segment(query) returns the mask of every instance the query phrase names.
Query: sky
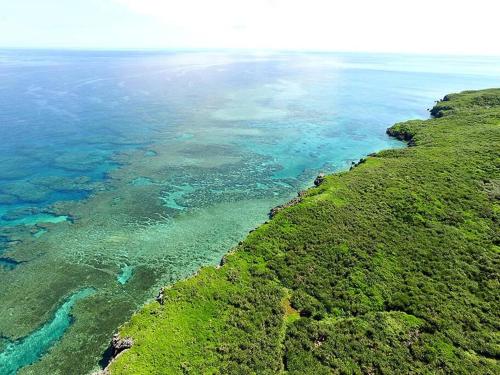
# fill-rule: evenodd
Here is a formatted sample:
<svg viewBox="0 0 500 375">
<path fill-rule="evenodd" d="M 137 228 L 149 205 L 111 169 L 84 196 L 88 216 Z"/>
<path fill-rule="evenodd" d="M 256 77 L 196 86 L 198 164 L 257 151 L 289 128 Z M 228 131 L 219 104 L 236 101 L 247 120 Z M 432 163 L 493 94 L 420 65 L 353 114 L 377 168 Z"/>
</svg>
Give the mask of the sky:
<svg viewBox="0 0 500 375">
<path fill-rule="evenodd" d="M 222 48 L 247 49 L 383 52 L 482 55 L 500 55 L 499 28 L 500 0 L 227 0 L 0 0 L 0 47 L 31 48 L 124 49 L 177 49 Z"/>
</svg>

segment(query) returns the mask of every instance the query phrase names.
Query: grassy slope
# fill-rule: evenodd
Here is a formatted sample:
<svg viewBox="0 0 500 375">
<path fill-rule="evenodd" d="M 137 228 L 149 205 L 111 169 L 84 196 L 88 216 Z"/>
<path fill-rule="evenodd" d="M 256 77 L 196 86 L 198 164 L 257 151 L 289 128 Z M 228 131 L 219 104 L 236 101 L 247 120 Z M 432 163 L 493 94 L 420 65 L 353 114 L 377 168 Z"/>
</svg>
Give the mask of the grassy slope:
<svg viewBox="0 0 500 375">
<path fill-rule="evenodd" d="M 112 374 L 239 374 L 287 372 L 291 374 L 354 373 L 432 373 L 477 374 L 500 373 L 500 357 L 499 211 L 500 89 L 450 95 L 437 105 L 433 113 L 441 118 L 397 124 L 390 130 L 393 135 L 409 140 L 414 147 L 380 152 L 349 172 L 329 176 L 320 187 L 310 189 L 302 203 L 279 213 L 275 218 L 249 235 L 220 269 L 205 268 L 195 277 L 176 284 L 166 292 L 166 304 L 150 303 L 119 331 L 122 337 L 131 336 L 135 342 L 133 348 L 121 355 L 110 367 Z"/>
</svg>

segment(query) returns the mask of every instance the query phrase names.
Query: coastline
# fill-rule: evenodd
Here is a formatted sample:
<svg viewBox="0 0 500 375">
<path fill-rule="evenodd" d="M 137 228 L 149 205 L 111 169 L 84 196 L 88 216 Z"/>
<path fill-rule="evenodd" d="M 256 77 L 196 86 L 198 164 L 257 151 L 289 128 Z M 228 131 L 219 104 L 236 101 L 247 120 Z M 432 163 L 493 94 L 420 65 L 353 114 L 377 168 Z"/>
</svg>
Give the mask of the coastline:
<svg viewBox="0 0 500 375">
<path fill-rule="evenodd" d="M 132 338 L 128 337 L 121 337 L 119 333 L 121 327 L 119 327 L 117 333 L 113 335 L 109 346 L 100 362 L 103 368 L 90 374 L 93 375 L 110 375 L 109 368 L 115 359 L 132 347 L 134 343 Z M 160 288 L 156 297 L 145 302 L 143 307 L 139 309 L 139 311 L 151 304 L 164 304 L 164 295 L 170 289 L 175 287 L 177 283 L 187 282 L 197 277 L 205 268 L 210 269 L 218 270 L 226 264 L 229 257 L 236 252 L 243 242 L 240 240 L 239 244 L 230 249 L 227 253 L 223 255 L 218 265 L 214 266 L 210 265 L 204 266 L 199 269 L 191 275 L 175 282 Z M 321 172 L 314 180 L 312 186 L 298 192 L 297 196 L 286 202 L 272 208 L 268 214 L 270 220 L 281 211 L 301 203 L 301 198 L 305 196 L 308 190 L 318 187 L 324 182 L 327 176 Z M 349 170 L 351 170 L 364 162 L 365 158 L 361 158 L 357 163 L 353 161 Z M 247 234 L 250 234 L 264 225 L 268 224 L 270 221 L 265 221 L 255 228 L 250 230 Z M 343 173 L 347 171 L 340 171 L 332 174 Z"/>
<path fill-rule="evenodd" d="M 27 71 L 23 63 L 38 56 L 27 51 L 22 56 L 12 53 L 11 77 L 8 81 L 2 108 L 12 115 L 12 128 L 7 122 L 0 174 L 9 181 L 2 181 L 0 215 L 10 220 L 27 216 L 26 226 L 7 229 L 7 239 L 0 234 L 0 249 L 8 259 L 0 263 L 0 278 L 6 287 L 1 290 L 0 333 L 9 339 L 0 341 L 0 345 L 30 335 L 45 323 L 67 295 L 84 287 L 94 287 L 96 293 L 76 303 L 70 328 L 39 358 L 19 373 L 88 373 L 98 363 L 116 329 L 158 292 L 159 288 L 191 275 L 204 265 L 216 265 L 227 251 L 268 218 L 267 211 L 309 186 L 319 171 L 329 173 L 350 167 L 352 161 L 372 152 L 404 145 L 384 134 L 388 125 L 409 118 L 426 118 L 428 105 L 437 97 L 457 89 L 500 83 L 493 68 L 474 78 L 458 75 L 476 66 L 476 60 L 440 58 L 421 59 L 417 68 L 414 58 L 402 56 L 397 60 L 375 54 L 362 56 L 326 55 L 311 60 L 311 55 L 284 55 L 279 60 L 256 57 L 242 64 L 223 53 L 224 70 L 214 66 L 183 69 L 201 58 L 214 62 L 211 55 L 158 54 L 138 59 L 132 54 L 98 56 L 89 52 L 82 61 L 71 54 L 45 52 L 39 68 Z M 53 197 L 56 211 L 40 215 L 36 209 L 17 212 L 18 204 L 40 206 L 27 201 Z M 27 100 L 24 83 L 41 85 Z M 355 69 L 345 69 L 332 63 L 340 58 Z M 17 120 L 25 122 L 23 133 L 16 137 Z M 32 95 L 49 100 L 33 107 Z M 458 74 L 450 77 L 447 66 L 453 66 Z M 145 64 L 151 67 L 146 76 L 140 75 Z M 62 95 L 62 87 L 70 88 L 72 95 Z M 74 362 L 73 351 L 79 351 L 79 361 Z M 103 76 L 110 79 L 95 81 Z"/>
<path fill-rule="evenodd" d="M 90 375 L 109 375 L 111 374 L 109 369 L 115 359 L 132 347 L 134 343 L 132 338 L 128 337 L 121 337 L 119 333 L 121 327 L 119 327 L 117 333 L 113 335 L 109 346 L 100 362 L 105 367 L 94 372 Z M 214 266 L 210 265 L 204 266 L 199 269 L 191 275 L 166 286 L 160 288 L 156 297 L 145 302 L 143 307 L 139 309 L 139 311 L 151 304 L 157 304 L 162 305 L 165 303 L 164 298 L 165 293 L 170 289 L 174 288 L 179 283 L 188 282 L 192 279 L 195 279 L 205 269 L 209 269 L 218 270 L 224 266 L 227 262 L 229 257 L 236 253 L 243 242 L 241 240 L 238 245 L 230 249 L 221 259 L 218 265 Z M 312 186 L 298 192 L 296 197 L 271 209 L 268 214 L 270 220 L 281 211 L 301 203 L 301 198 L 305 196 L 308 190 L 318 187 L 324 182 L 326 177 L 324 173 L 320 173 L 315 179 Z M 254 229 L 251 229 L 248 233 L 250 234 L 260 228 L 260 227 L 269 223 L 269 221 L 265 221 Z M 360 162 L 351 164 L 350 170 L 362 163 L 361 161 L 366 159 L 361 158 Z M 340 171 L 333 174 L 343 173 L 346 171 Z"/>
<path fill-rule="evenodd" d="M 350 173 L 361 174 L 369 174 L 373 170 L 386 168 L 380 163 L 391 164 L 398 158 L 405 158 L 408 153 L 408 148 L 400 150 L 388 150 L 377 153 L 361 160 L 355 167 L 363 166 L 363 168 L 351 168 L 355 171 L 338 173 L 326 177 L 326 184 L 320 183 L 304 192 L 299 194 L 299 199 L 292 200 L 292 204 L 284 204 L 282 208 L 273 214 L 276 218 L 262 225 L 221 261 L 221 266 L 216 269 L 212 267 L 205 267 L 192 277 L 174 284 L 163 291 L 161 301 L 165 303 L 153 302 L 147 305 L 143 309 L 133 316 L 131 320 L 120 329 L 121 337 L 126 340 L 138 334 L 137 327 L 140 326 L 147 331 L 151 327 L 146 324 L 155 320 L 144 315 L 158 315 L 161 322 L 165 315 L 183 320 L 179 314 L 184 314 L 183 310 L 187 307 L 197 308 L 196 301 L 192 303 L 185 299 L 187 294 L 193 295 L 195 300 L 200 298 L 200 306 L 211 305 L 219 305 L 219 300 L 224 298 L 218 295 L 220 291 L 214 291 L 214 284 L 220 282 L 227 289 L 231 299 L 231 293 L 246 295 L 248 283 L 253 283 L 252 279 L 258 279 L 260 283 L 264 284 L 267 292 L 272 291 L 276 293 L 268 303 L 283 306 L 283 311 L 275 314 L 281 317 L 279 323 L 276 319 L 272 332 L 283 338 L 279 344 L 262 343 L 259 335 L 251 337 L 258 340 L 260 345 L 264 345 L 272 353 L 278 354 L 284 360 L 277 363 L 261 357 L 262 353 L 258 354 L 260 362 L 254 361 L 245 365 L 250 369 L 254 369 L 265 362 L 274 371 L 282 371 L 289 366 L 290 359 L 283 356 L 283 350 L 290 351 L 290 344 L 281 332 L 286 332 L 306 318 L 308 324 L 313 326 L 323 321 L 330 319 L 337 324 L 342 324 L 351 315 L 355 317 L 360 313 L 344 313 L 336 307 L 320 306 L 325 304 L 324 298 L 293 288 L 294 282 L 287 281 L 286 276 L 281 275 L 274 265 L 269 270 L 269 261 L 278 262 L 272 258 L 276 253 L 287 258 L 287 252 L 276 238 L 275 233 L 269 233 L 272 226 L 280 231 L 280 236 L 287 236 L 296 224 L 292 222 L 302 219 L 293 215 L 296 205 L 321 210 L 322 201 L 331 201 L 332 208 L 339 209 L 346 203 L 345 198 L 338 196 L 338 192 L 346 187 L 342 179 Z M 388 134 L 408 143 L 411 149 L 418 149 L 423 147 L 423 151 L 416 152 L 429 152 L 425 147 L 426 142 L 432 141 L 432 136 L 425 131 L 425 127 L 431 120 L 433 124 L 443 118 L 447 122 L 455 126 L 455 122 L 460 124 L 460 117 L 476 121 L 475 111 L 486 112 L 491 109 L 489 105 L 495 110 L 500 94 L 499 89 L 474 92 L 470 91 L 445 97 L 446 105 L 455 105 L 454 115 L 440 113 L 441 115 L 429 120 L 415 120 L 396 124 L 387 130 Z M 192 341 L 196 337 L 202 337 L 206 338 L 210 344 L 207 350 L 196 347 L 192 354 L 184 351 L 182 342 L 176 342 L 169 346 L 175 347 L 165 356 L 175 355 L 182 357 L 179 353 L 194 361 L 195 366 L 200 366 L 199 360 L 209 369 L 214 371 L 221 366 L 231 366 L 232 345 L 236 342 L 226 344 L 228 347 L 221 348 L 217 339 L 217 334 L 204 332 L 199 336 L 190 331 L 192 327 L 186 326 L 182 329 Z M 383 302 L 392 306 L 387 312 L 387 319 L 402 320 L 403 328 L 407 326 L 405 335 L 409 335 L 405 342 L 415 343 L 429 322 L 417 314 L 412 314 L 393 300 L 393 296 L 389 295 L 384 298 L 390 302 Z M 130 362 L 134 365 L 140 365 L 134 371 L 146 366 L 145 359 L 140 359 L 134 354 L 130 354 L 135 350 L 132 345 L 132 352 L 123 352 L 128 359 L 121 361 L 119 356 L 116 361 L 112 361 L 104 371 L 119 374 L 126 373 L 131 369 Z M 156 338 L 165 350 L 169 345 L 160 337 L 141 335 L 141 345 L 148 347 L 154 352 Z M 421 225 L 420 221 L 426 222 L 426 215 L 431 215 L 430 211 L 411 218 L 411 225 Z M 323 347 L 323 342 L 327 341 L 328 334 L 321 334 L 313 341 L 315 348 Z M 212 309 L 209 315 L 213 319 L 228 319 L 226 315 Z M 239 312 L 244 305 L 241 301 L 235 304 L 231 302 L 227 306 Z M 372 193 L 373 187 L 365 186 L 366 190 L 357 191 L 363 194 Z M 386 311 L 376 304 L 371 308 L 380 313 Z M 198 317 L 192 323 L 205 327 L 203 322 Z M 340 243 L 340 255 L 346 251 Z M 289 290 L 298 290 L 291 298 Z M 142 356 L 148 355 L 147 350 L 141 349 Z M 495 119 L 499 115 L 495 112 L 489 115 Z M 260 310 L 255 307 L 246 309 L 256 312 Z M 477 106 L 475 101 L 478 97 L 482 105 Z M 491 101 L 485 100 L 490 94 L 493 99 Z M 274 312 L 268 312 L 269 317 L 273 317 Z M 455 366 L 453 358 L 447 358 Z M 242 284 L 237 287 L 227 284 Z M 256 306 L 260 302 L 252 299 Z M 487 368 L 493 364 L 486 362 Z M 256 289 L 256 295 L 262 297 Z M 326 220 L 333 220 L 327 215 Z M 405 198 L 398 195 L 397 199 Z M 389 170 L 389 176 L 394 177 Z M 471 105 L 475 110 L 470 111 Z M 370 307 L 364 314 L 368 314 Z M 173 323 L 169 323 L 170 330 Z M 262 249 L 261 245 L 268 246 Z M 371 267 L 368 262 L 365 266 Z M 414 261 L 420 262 L 421 258 Z M 368 288 L 364 285 L 361 289 Z M 315 293 L 321 293 L 320 289 Z M 177 367 L 178 372 L 182 369 Z M 398 213 L 400 208 L 396 207 Z M 399 311 L 404 314 L 395 313 Z M 270 334 L 266 332 L 263 336 Z M 403 218 L 403 222 L 408 219 Z M 291 218 L 292 223 L 288 222 Z"/>
</svg>

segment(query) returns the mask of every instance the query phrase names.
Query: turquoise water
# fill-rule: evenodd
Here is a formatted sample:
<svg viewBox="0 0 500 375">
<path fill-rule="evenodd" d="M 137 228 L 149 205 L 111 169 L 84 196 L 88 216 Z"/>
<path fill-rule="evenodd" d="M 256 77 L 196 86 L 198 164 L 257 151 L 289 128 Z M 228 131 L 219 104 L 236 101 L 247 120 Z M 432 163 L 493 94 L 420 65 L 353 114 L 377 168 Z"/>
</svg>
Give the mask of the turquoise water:
<svg viewBox="0 0 500 375">
<path fill-rule="evenodd" d="M 29 374 L 85 373 L 97 368 L 114 330 L 157 291 L 159 287 L 190 275 L 204 265 L 216 265 L 222 256 L 254 227 L 266 220 L 269 209 L 289 199 L 312 182 L 317 173 L 343 170 L 370 152 L 403 145 L 385 135 L 385 128 L 401 120 L 429 117 L 426 109 L 446 93 L 470 89 L 500 86 L 500 58 L 352 54 L 298 53 L 154 52 L 0 51 L 0 282 L 0 368 L 3 372 Z M 78 362 L 72 355 L 79 351 Z M 94 292 L 80 294 L 89 288 Z"/>
<path fill-rule="evenodd" d="M 4 375 L 13 375 L 23 366 L 30 364 L 39 358 L 39 356 L 49 349 L 53 343 L 59 339 L 69 327 L 72 321 L 71 310 L 74 305 L 77 301 L 94 293 L 92 289 L 85 289 L 75 293 L 57 309 L 52 320 L 41 327 L 30 335 L 15 342 L 9 343 L 0 354 L 0 373 Z"/>
</svg>

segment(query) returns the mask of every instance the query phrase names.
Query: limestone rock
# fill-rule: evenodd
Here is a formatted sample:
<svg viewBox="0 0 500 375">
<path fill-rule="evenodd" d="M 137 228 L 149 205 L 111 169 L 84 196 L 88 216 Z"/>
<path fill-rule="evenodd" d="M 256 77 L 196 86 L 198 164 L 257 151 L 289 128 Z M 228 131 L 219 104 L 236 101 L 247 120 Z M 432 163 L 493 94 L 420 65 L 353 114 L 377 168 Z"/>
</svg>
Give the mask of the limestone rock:
<svg viewBox="0 0 500 375">
<path fill-rule="evenodd" d="M 294 198 L 290 201 L 286 203 L 273 208 L 271 210 L 269 214 L 269 217 L 272 218 L 279 212 L 284 209 L 288 207 L 291 207 L 301 202 L 303 196 L 299 195 L 298 196 Z"/>
<path fill-rule="evenodd" d="M 163 305 L 164 301 L 164 288 L 162 287 L 159 292 L 156 298 L 154 299 L 161 305 Z"/>
<path fill-rule="evenodd" d="M 115 357 L 120 353 L 125 350 L 131 348 L 133 344 L 133 340 L 129 337 L 125 338 L 120 338 L 119 334 L 115 334 L 112 339 L 113 357 Z"/>
<path fill-rule="evenodd" d="M 316 178 L 314 181 L 314 185 L 317 186 L 321 185 L 324 181 L 325 179 L 325 175 L 324 173 L 320 173 Z"/>
</svg>

